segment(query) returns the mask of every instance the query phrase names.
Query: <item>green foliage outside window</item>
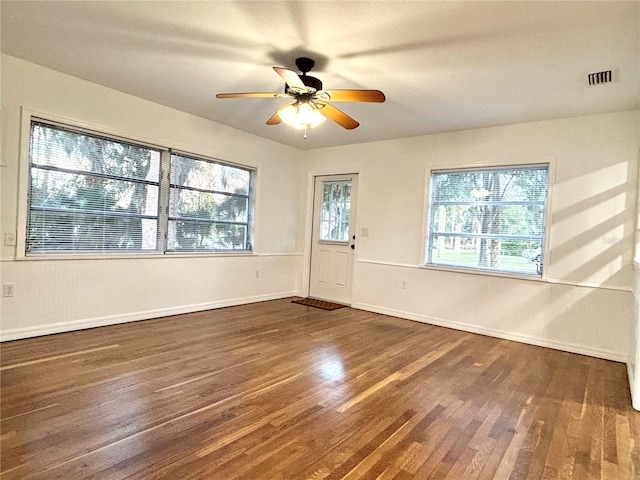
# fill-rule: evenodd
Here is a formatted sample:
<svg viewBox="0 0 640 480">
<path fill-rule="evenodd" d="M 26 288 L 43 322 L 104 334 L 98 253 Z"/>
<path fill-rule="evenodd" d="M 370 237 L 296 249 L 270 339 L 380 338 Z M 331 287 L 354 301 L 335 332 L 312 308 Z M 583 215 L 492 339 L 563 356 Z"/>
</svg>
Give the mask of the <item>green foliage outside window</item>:
<svg viewBox="0 0 640 480">
<path fill-rule="evenodd" d="M 540 275 L 544 242 L 547 194 L 547 165 L 526 167 L 490 168 L 470 170 L 436 171 L 432 173 L 428 244 L 427 249 L 427 264 Z"/>
<path fill-rule="evenodd" d="M 212 161 L 173 154 L 164 158 L 168 160 L 169 179 L 160 177 L 164 154 L 162 150 L 33 120 L 31 127 L 29 205 L 26 245 L 27 253 L 84 253 L 150 251 L 250 250 L 250 220 L 251 170 Z M 161 205 L 169 205 L 168 218 L 161 215 Z"/>
</svg>

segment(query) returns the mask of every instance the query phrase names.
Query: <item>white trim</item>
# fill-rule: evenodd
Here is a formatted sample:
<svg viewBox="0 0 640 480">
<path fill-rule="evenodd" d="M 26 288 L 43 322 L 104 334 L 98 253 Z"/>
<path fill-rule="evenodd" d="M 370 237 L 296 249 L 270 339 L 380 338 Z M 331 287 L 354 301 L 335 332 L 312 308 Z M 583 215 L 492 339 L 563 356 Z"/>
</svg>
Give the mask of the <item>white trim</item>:
<svg viewBox="0 0 640 480">
<path fill-rule="evenodd" d="M 15 252 L 16 258 L 26 258 L 26 232 L 28 211 L 29 207 L 28 202 L 28 194 L 30 170 L 29 162 L 31 119 L 36 113 L 23 106 L 21 108 L 21 119 L 19 139 L 18 168 L 18 185 L 16 231 L 16 241 Z"/>
<path fill-rule="evenodd" d="M 571 282 L 548 278 L 540 280 L 551 284 L 555 284 L 571 286 L 597 289 L 619 291 L 628 292 L 633 293 L 633 289 L 630 287 L 611 285 L 598 284 L 591 282 Z"/>
<path fill-rule="evenodd" d="M 557 159 L 557 155 L 545 155 L 532 159 L 527 157 L 519 160 L 495 160 L 488 161 L 484 160 L 476 161 L 471 161 L 458 165 L 452 166 L 451 164 L 443 163 L 429 166 L 427 164 L 427 176 L 426 181 L 430 180 L 430 171 L 456 171 L 477 169 L 494 167 L 498 169 L 510 167 L 520 167 L 541 165 L 555 163 Z"/>
<path fill-rule="evenodd" d="M 418 264 L 425 265 L 427 261 L 427 254 L 429 238 L 430 221 L 429 216 L 431 205 L 430 197 L 431 193 L 431 174 L 433 170 L 429 165 L 426 165 L 424 175 L 424 182 L 422 206 L 422 213 L 421 249 L 417 260 Z"/>
<path fill-rule="evenodd" d="M 545 233 L 543 259 L 544 262 L 542 276 L 542 280 L 554 281 L 549 278 L 553 270 L 553 262 L 551 246 L 552 244 L 552 227 L 555 214 L 553 209 L 554 201 L 553 202 L 556 183 L 557 161 L 557 156 L 550 156 L 545 160 L 548 164 L 547 181 L 548 181 L 547 202 L 545 220 Z"/>
<path fill-rule="evenodd" d="M 29 125 L 34 122 L 44 124 L 51 127 L 65 131 L 94 136 L 117 142 L 121 142 L 129 144 L 135 142 L 136 146 L 140 146 L 149 149 L 164 151 L 168 151 L 168 148 L 153 142 L 131 138 L 131 136 L 120 133 L 111 133 L 106 131 L 99 127 L 94 127 L 89 124 L 72 120 L 59 120 L 53 119 L 49 114 L 41 115 L 36 113 L 24 107 L 23 113 L 26 110 L 30 112 L 29 117 Z"/>
<path fill-rule="evenodd" d="M 0 342 L 9 341 L 46 335 L 118 324 L 182 314 L 247 304 L 296 296 L 301 296 L 299 291 L 289 291 L 265 295 L 239 298 L 175 307 L 163 308 L 124 314 L 90 318 L 30 327 L 1 331 Z"/>
<path fill-rule="evenodd" d="M 311 261 L 311 249 L 313 230 L 313 215 L 315 191 L 315 176 L 312 174 L 308 174 L 306 194 L 304 236 L 304 257 L 302 265 L 302 283 L 301 288 L 302 292 L 302 296 L 309 296 L 310 279 L 311 271 L 310 265 Z"/>
<path fill-rule="evenodd" d="M 304 256 L 304 253 L 300 252 L 295 252 L 291 253 L 260 253 L 256 254 L 257 256 L 262 257 L 268 257 L 289 256 Z"/>
<path fill-rule="evenodd" d="M 177 258 L 181 259 L 190 258 L 227 258 L 250 257 L 293 257 L 304 256 L 304 253 L 299 252 L 287 253 L 262 253 L 239 251 L 236 252 L 230 251 L 228 253 L 224 252 L 200 253 L 190 253 L 168 252 L 165 254 L 159 254 L 155 253 L 151 254 L 113 255 L 106 256 L 84 255 L 80 254 L 74 255 L 65 255 L 55 256 L 49 255 L 22 257 L 0 257 L 0 262 L 58 261 L 91 260 L 132 260 Z"/>
<path fill-rule="evenodd" d="M 545 278 L 515 274 L 510 274 L 507 272 L 494 272 L 487 270 L 478 270 L 449 267 L 442 265 L 415 265 L 367 259 L 358 259 L 357 262 L 366 264 L 423 270 L 441 271 L 455 274 L 488 276 L 544 283 L 596 289 L 620 291 L 634 293 L 634 291 L 632 287 L 614 285 L 598 284 L 591 282 L 574 282 L 557 279 Z"/>
<path fill-rule="evenodd" d="M 417 270 L 424 268 L 420 265 L 408 264 L 402 263 L 383 261 L 374 260 L 368 259 L 359 259 L 358 262 L 361 263 L 377 265 L 397 267 L 404 268 L 419 269 Z M 459 272 L 459 270 L 455 270 L 454 272 Z M 465 273 L 467 272 L 462 272 Z"/>
<path fill-rule="evenodd" d="M 529 275 L 518 272 L 513 272 L 502 270 L 494 270 L 460 266 L 441 264 L 428 264 L 419 266 L 420 269 L 445 271 L 453 273 L 466 273 L 474 275 L 480 275 L 498 277 L 515 279 L 516 280 L 529 280 L 541 282 L 548 282 L 549 278 L 543 278 L 536 275 Z"/>
<path fill-rule="evenodd" d="M 353 308 L 415 321 L 432 325 L 444 327 L 513 341 L 538 346 L 604 359 L 625 363 L 628 355 L 615 352 L 587 347 L 582 345 L 560 342 L 543 338 L 520 334 L 494 329 L 487 328 L 465 323 L 452 321 L 418 314 L 361 303 L 355 303 L 350 306 Z"/>
<path fill-rule="evenodd" d="M 627 370 L 629 381 L 632 400 L 632 405 L 635 410 L 640 411 L 640 395 L 636 395 L 636 383 L 635 374 L 631 361 L 627 365 Z"/>
<path fill-rule="evenodd" d="M 256 241 L 260 244 L 260 240 L 256 234 L 258 230 L 259 218 L 258 213 L 260 206 L 263 202 L 258 200 L 260 192 L 260 184 L 261 168 L 259 171 L 256 167 L 250 175 L 249 192 L 249 198 L 247 216 L 248 226 L 252 226 L 247 235 L 247 240 L 251 245 L 252 251 L 255 252 L 259 247 L 256 246 Z"/>
</svg>

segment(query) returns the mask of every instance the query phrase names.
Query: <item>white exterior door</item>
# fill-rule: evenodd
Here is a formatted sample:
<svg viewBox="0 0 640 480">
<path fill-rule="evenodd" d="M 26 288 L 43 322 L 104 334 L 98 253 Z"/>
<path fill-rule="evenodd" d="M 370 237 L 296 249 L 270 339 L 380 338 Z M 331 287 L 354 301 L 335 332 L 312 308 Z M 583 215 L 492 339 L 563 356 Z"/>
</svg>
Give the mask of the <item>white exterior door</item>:
<svg viewBox="0 0 640 480">
<path fill-rule="evenodd" d="M 348 175 L 324 176 L 316 177 L 315 182 L 313 229 L 311 252 L 311 266 L 309 296 L 324 300 L 347 304 L 351 304 L 353 268 L 355 241 L 355 224 L 357 189 L 357 173 Z"/>
</svg>

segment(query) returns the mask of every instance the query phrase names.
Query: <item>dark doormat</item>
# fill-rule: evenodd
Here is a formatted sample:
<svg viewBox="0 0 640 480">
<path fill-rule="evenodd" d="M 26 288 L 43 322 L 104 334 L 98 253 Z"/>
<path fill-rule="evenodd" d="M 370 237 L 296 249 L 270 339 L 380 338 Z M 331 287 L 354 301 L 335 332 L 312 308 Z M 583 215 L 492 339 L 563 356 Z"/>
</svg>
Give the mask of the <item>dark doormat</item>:
<svg viewBox="0 0 640 480">
<path fill-rule="evenodd" d="M 341 304 L 310 298 L 300 298 L 291 301 L 294 303 L 313 307 L 331 311 L 334 310 L 346 307 L 348 305 Z"/>
</svg>

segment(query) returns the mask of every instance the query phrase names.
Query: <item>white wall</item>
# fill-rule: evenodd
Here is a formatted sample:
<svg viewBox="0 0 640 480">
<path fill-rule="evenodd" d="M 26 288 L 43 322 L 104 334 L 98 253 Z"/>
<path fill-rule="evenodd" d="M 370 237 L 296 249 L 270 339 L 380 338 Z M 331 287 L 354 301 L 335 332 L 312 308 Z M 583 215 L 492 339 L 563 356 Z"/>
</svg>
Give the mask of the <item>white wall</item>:
<svg viewBox="0 0 640 480">
<path fill-rule="evenodd" d="M 355 265 L 353 303 L 355 307 L 600 357 L 626 361 L 632 332 L 633 286 L 632 258 L 634 242 L 639 111 L 633 111 L 482 129 L 310 151 L 308 176 L 338 172 L 359 172 L 359 184 L 357 228 L 368 228 L 369 237 L 358 237 Z M 500 165 L 541 162 L 550 159 L 552 163 L 549 252 L 545 259 L 545 280 L 518 279 L 422 268 L 426 175 L 429 168 L 463 167 L 475 164 Z M 408 289 L 400 290 L 401 280 L 408 280 Z"/>
<path fill-rule="evenodd" d="M 247 256 L 236 255 L 84 260 L 16 260 L 15 247 L 1 246 L 1 283 L 15 283 L 15 298 L 2 298 L 0 332 L 3 340 L 72 329 L 165 315 L 297 294 L 301 288 L 302 240 L 298 204 L 305 199 L 305 180 L 300 151 L 225 126 L 11 57 L 1 55 L 2 151 L 1 164 L 1 233 L 17 231 L 21 107 L 89 124 L 135 138 L 257 168 L 256 254 Z"/>
<path fill-rule="evenodd" d="M 258 168 L 255 256 L 179 256 L 163 258 L 80 260 L 16 260 L 14 247 L 1 246 L 1 281 L 15 283 L 15 298 L 2 298 L 0 332 L 3 340 L 297 294 L 305 291 L 307 258 L 300 253 L 309 249 L 310 179 L 317 174 L 359 172 L 358 228 L 368 228 L 370 236 L 357 239 L 353 302 L 355 307 L 626 362 L 633 328 L 632 259 L 637 181 L 639 111 L 625 112 L 491 128 L 302 152 L 178 111 L 4 55 L 2 59 L 2 82 L 1 233 L 15 231 L 17 226 L 20 110 L 22 106 L 174 147 Z M 555 168 L 550 215 L 549 247 L 544 280 L 528 280 L 422 268 L 426 173 L 429 168 L 469 166 L 475 164 L 513 164 L 544 161 L 552 156 Z M 406 291 L 399 288 L 401 279 L 409 282 Z"/>
</svg>

